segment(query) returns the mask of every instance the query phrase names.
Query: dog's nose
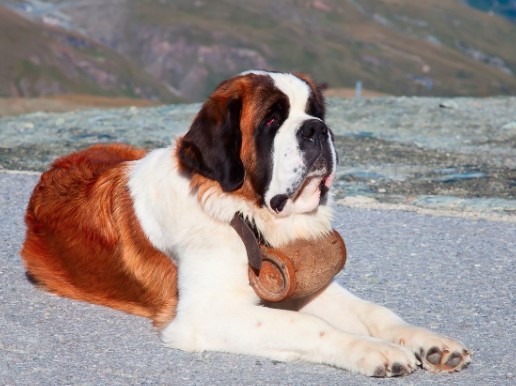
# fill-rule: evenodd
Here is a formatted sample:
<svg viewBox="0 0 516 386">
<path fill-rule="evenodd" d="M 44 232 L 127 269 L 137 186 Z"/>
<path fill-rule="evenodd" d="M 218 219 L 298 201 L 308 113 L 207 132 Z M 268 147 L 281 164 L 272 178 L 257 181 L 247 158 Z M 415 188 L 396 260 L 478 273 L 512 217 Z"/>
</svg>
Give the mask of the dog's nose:
<svg viewBox="0 0 516 386">
<path fill-rule="evenodd" d="M 316 144 L 322 138 L 326 138 L 328 133 L 328 129 L 325 123 L 319 120 L 315 119 L 311 119 L 304 122 L 301 126 L 298 132 L 298 136 L 303 142 Z"/>
<path fill-rule="evenodd" d="M 284 194 L 280 194 L 275 196 L 270 200 L 270 205 L 273 210 L 278 213 L 282 212 L 288 199 L 288 197 Z"/>
</svg>

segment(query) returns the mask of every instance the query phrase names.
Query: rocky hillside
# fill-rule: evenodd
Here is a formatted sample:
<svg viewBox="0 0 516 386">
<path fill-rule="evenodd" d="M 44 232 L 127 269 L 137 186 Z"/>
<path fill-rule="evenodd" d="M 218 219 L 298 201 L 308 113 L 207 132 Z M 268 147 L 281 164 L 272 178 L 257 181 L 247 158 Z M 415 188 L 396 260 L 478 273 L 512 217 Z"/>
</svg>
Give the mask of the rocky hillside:
<svg viewBox="0 0 516 386">
<path fill-rule="evenodd" d="M 435 98 L 380 97 L 376 98 L 327 98 L 327 122 L 334 132 L 339 161 L 334 186 L 335 199 L 353 203 L 382 203 L 439 209 L 488 213 L 509 216 L 516 221 L 516 159 L 513 154 L 516 143 L 516 97 L 494 98 Z M 150 108 L 75 111 L 62 114 L 48 114 L 40 113 L 0 118 L 0 170 L 44 170 L 57 157 L 92 144 L 121 142 L 150 149 L 167 146 L 186 131 L 201 106 L 197 103 L 169 105 Z"/>
<path fill-rule="evenodd" d="M 120 0 L 107 2 L 99 0 L 7 0 L 7 4 L 25 17 L 55 25 L 85 36 L 108 50 L 114 51 L 175 93 L 188 100 L 201 100 L 224 78 L 249 68 L 272 68 L 289 71 L 297 70 L 309 73 L 319 82 L 334 87 L 352 87 L 360 79 L 366 88 L 393 95 L 468 95 L 475 96 L 516 94 L 516 51 L 514 47 L 516 25 L 500 17 L 481 12 L 458 0 L 430 0 L 425 2 L 408 0 L 287 0 L 283 1 L 265 0 L 244 2 L 236 0 L 207 1 L 175 0 L 146 1 L 140 0 Z"/>
<path fill-rule="evenodd" d="M 84 36 L 72 31 L 67 31 L 57 27 L 25 19 L 7 9 L 0 7 L 0 97 L 22 97 L 76 93 L 97 95 L 153 99 L 168 101 L 180 100 L 157 80 L 120 54 Z"/>
</svg>

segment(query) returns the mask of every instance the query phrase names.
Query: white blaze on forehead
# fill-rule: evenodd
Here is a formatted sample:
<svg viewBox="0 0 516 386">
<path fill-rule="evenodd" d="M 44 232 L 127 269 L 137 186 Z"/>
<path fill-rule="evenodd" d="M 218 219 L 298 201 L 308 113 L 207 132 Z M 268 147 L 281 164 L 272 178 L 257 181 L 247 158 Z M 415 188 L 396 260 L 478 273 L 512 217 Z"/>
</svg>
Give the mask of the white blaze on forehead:
<svg viewBox="0 0 516 386">
<path fill-rule="evenodd" d="M 278 131 L 274 139 L 272 157 L 273 164 L 272 177 L 269 186 L 265 195 L 266 202 L 269 203 L 271 198 L 278 194 L 291 194 L 295 192 L 290 191 L 296 183 L 299 183 L 305 170 L 304 160 L 303 155 L 299 147 L 299 143 L 296 137 L 297 130 L 308 116 L 303 116 L 288 117 Z"/>
<path fill-rule="evenodd" d="M 241 73 L 241 75 L 251 74 L 268 76 L 273 79 L 276 87 L 288 97 L 290 105 L 290 112 L 289 116 L 293 113 L 305 113 L 307 103 L 311 90 L 307 83 L 291 73 L 278 73 L 259 70 L 252 70 Z"/>
<path fill-rule="evenodd" d="M 275 87 L 286 95 L 289 101 L 289 111 L 288 116 L 279 129 L 274 139 L 272 154 L 273 167 L 271 180 L 264 198 L 267 206 L 270 206 L 270 200 L 275 196 L 279 194 L 292 195 L 296 187 L 300 184 L 305 173 L 305 168 L 303 155 L 299 147 L 299 143 L 296 137 L 297 132 L 305 120 L 315 118 L 306 114 L 305 111 L 310 93 L 310 89 L 306 82 L 291 74 L 267 72 L 265 71 L 250 71 L 254 74 L 259 75 L 269 76 L 274 82 Z"/>
<path fill-rule="evenodd" d="M 272 153 L 272 177 L 264 197 L 265 203 L 271 209 L 271 199 L 278 195 L 287 195 L 289 198 L 279 216 L 287 216 L 294 212 L 300 213 L 311 210 L 318 205 L 319 199 L 317 195 L 320 190 L 309 186 L 310 194 L 302 194 L 293 201 L 295 190 L 299 188 L 307 174 L 305 162 L 297 137 L 297 132 L 306 120 L 319 119 L 306 113 L 307 104 L 312 91 L 309 85 L 303 80 L 290 73 L 279 73 L 256 70 L 243 73 L 241 75 L 251 74 L 267 76 L 273 79 L 275 87 L 286 95 L 289 101 L 289 110 L 287 119 L 283 122 L 274 139 Z M 319 185 L 315 179 L 312 184 Z"/>
<path fill-rule="evenodd" d="M 277 88 L 289 97 L 290 109 L 289 117 L 294 114 L 303 114 L 304 116 L 309 96 L 311 91 L 307 83 L 292 74 L 280 74 L 272 73 L 270 75 L 273 79 Z"/>
</svg>

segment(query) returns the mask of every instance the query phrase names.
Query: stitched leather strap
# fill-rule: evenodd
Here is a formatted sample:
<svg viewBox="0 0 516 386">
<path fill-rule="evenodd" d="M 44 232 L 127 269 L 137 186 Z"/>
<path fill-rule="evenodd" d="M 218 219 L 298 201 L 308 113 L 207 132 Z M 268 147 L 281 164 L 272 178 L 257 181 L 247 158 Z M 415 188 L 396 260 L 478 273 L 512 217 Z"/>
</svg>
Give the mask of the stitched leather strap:
<svg viewBox="0 0 516 386">
<path fill-rule="evenodd" d="M 261 267 L 263 258 L 259 247 L 258 242 L 254 234 L 250 228 L 247 224 L 239 214 L 235 214 L 230 224 L 235 230 L 242 240 L 245 246 L 247 253 L 249 265 L 254 269 L 258 271 Z"/>
</svg>

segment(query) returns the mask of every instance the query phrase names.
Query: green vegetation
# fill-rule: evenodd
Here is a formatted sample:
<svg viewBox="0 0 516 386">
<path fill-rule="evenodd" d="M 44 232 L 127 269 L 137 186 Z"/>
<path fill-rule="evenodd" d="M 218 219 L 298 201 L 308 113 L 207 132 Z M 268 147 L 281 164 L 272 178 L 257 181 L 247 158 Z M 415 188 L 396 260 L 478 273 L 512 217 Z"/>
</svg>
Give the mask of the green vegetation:
<svg viewBox="0 0 516 386">
<path fill-rule="evenodd" d="M 432 0 L 427 2 L 363 0 L 358 8 L 353 1 L 326 0 L 322 2 L 329 10 L 313 8 L 313 3 L 291 0 L 279 3 L 271 0 L 244 2 L 234 0 L 195 2 L 182 0 L 160 2 L 136 2 L 132 23 L 160 25 L 161 30 L 196 31 L 188 35 L 188 43 L 192 46 L 228 45 L 251 49 L 262 55 L 272 68 L 290 71 L 301 71 L 311 74 L 317 81 L 327 83 L 332 87 L 353 87 L 357 79 L 363 80 L 365 87 L 390 94 L 443 95 L 491 95 L 516 94 L 516 53 L 512 36 L 516 36 L 516 26 L 503 20 L 478 13 L 459 1 Z M 201 98 L 210 92 L 212 85 L 232 73 L 211 68 L 215 81 L 206 81 Z M 428 78 L 427 87 L 421 87 L 422 78 Z M 178 39 L 172 34 L 163 33 L 171 40 Z M 136 58 L 144 55 L 136 51 Z"/>
<path fill-rule="evenodd" d="M 165 101 L 178 100 L 169 90 L 175 88 L 188 100 L 202 100 L 222 80 L 250 67 L 263 67 L 287 71 L 301 71 L 309 74 L 317 81 L 335 88 L 354 87 L 356 81 L 361 80 L 365 88 L 395 95 L 478 96 L 516 94 L 516 51 L 514 47 L 516 25 L 502 18 L 477 11 L 460 0 L 362 0 L 358 1 L 326 0 L 311 1 L 303 0 L 218 1 L 166 0 L 129 0 L 109 5 L 110 13 L 103 7 L 76 6 L 71 1 L 61 11 L 70 13 L 87 37 L 34 23 L 0 12 L 0 51 L 14 53 L 0 63 L 0 95 L 9 95 L 11 88 L 4 86 L 13 79 L 13 69 L 25 68 L 27 59 L 36 66 L 23 73 L 39 71 L 41 79 L 50 77 L 60 90 L 81 93 L 87 90 L 105 95 L 152 97 Z M 51 71 L 61 71 L 61 78 Z M 63 57 L 67 58 L 68 66 L 63 64 Z M 115 24 L 112 16 L 120 17 Z"/>
</svg>

